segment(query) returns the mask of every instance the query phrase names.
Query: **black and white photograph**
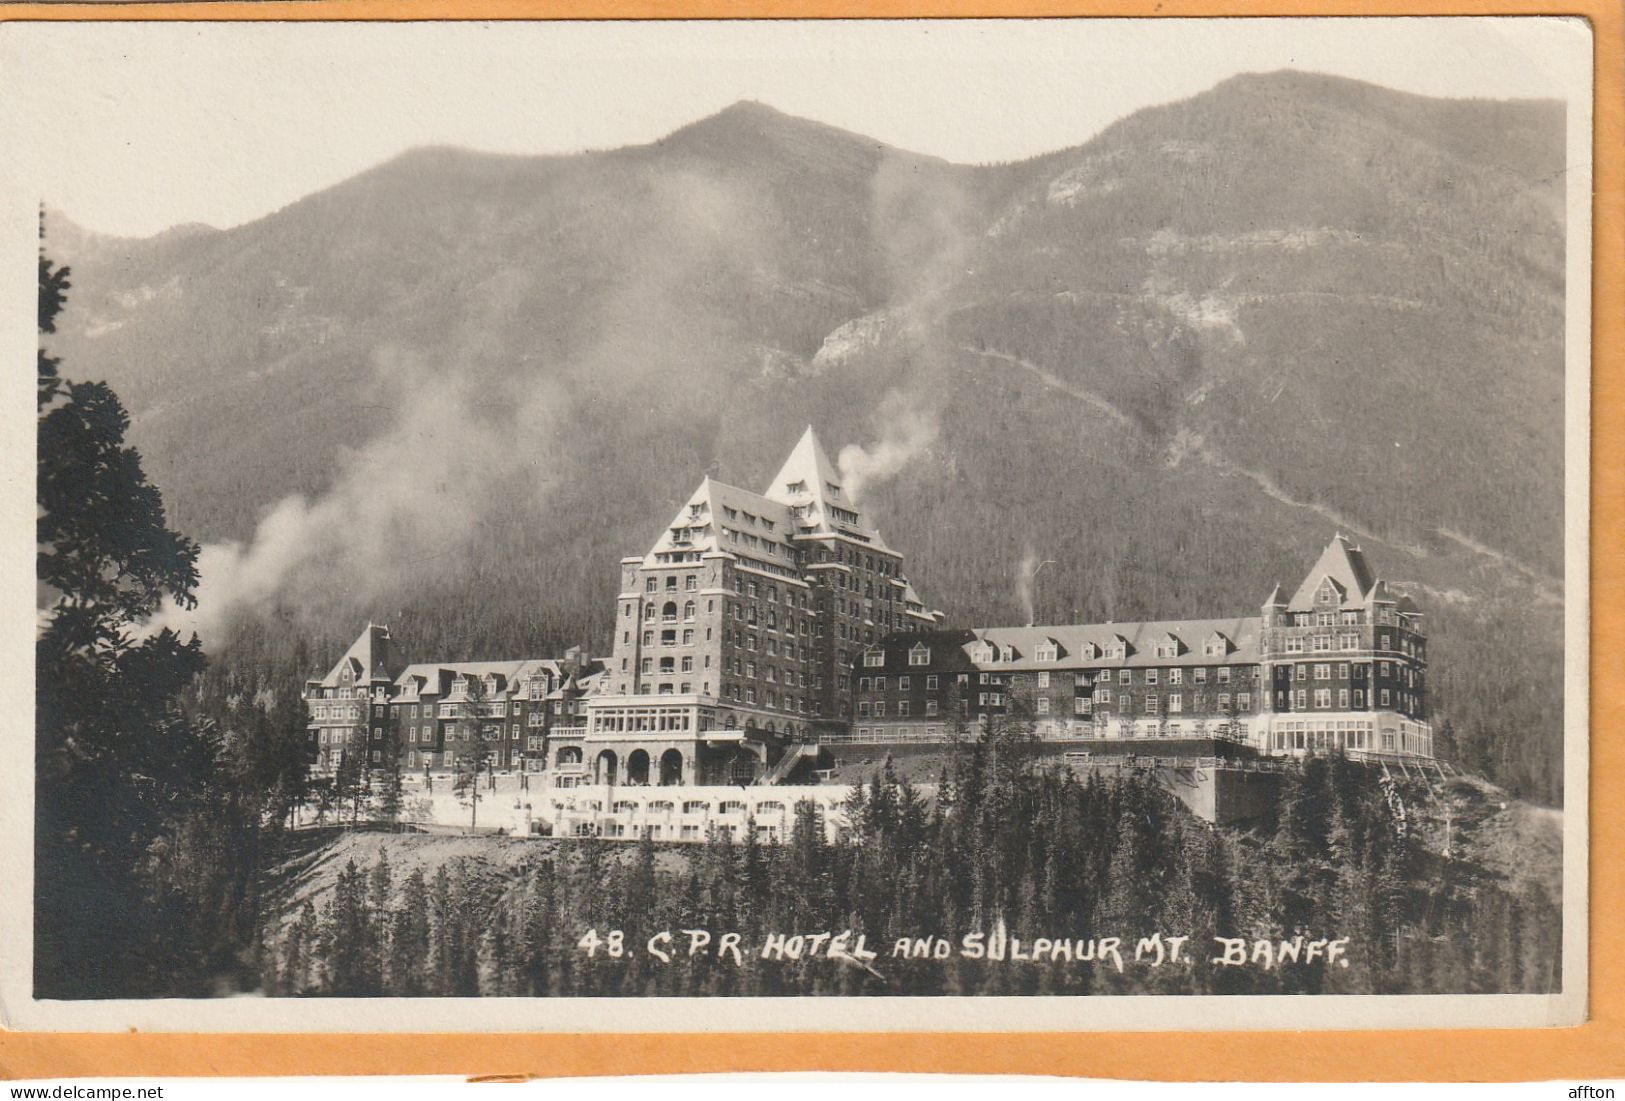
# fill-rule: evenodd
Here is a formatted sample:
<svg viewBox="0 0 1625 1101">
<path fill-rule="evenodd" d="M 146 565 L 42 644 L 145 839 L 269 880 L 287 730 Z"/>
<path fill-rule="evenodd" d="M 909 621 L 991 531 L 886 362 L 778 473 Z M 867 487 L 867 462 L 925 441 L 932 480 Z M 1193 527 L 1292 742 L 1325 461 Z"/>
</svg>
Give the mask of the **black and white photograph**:
<svg viewBox="0 0 1625 1101">
<path fill-rule="evenodd" d="M 2 1021 L 15 1029 L 474 1030 L 1381 1028 L 1575 1024 L 1585 1017 L 1590 34 L 1582 19 L 1454 18 L 561 23 L 8 25 L 0 28 L 5 339 L 38 366 L 32 425 L 21 370 L 5 384 L 6 682 L 20 698 L 4 740 Z M 28 484 L 36 488 L 33 586 L 21 550 Z"/>
</svg>

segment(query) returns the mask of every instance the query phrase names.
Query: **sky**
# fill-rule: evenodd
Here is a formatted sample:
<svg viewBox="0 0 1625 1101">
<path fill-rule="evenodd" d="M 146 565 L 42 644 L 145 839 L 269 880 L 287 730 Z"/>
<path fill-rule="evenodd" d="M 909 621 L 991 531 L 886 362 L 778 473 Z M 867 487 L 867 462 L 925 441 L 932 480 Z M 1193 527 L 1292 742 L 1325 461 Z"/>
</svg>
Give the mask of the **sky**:
<svg viewBox="0 0 1625 1101">
<path fill-rule="evenodd" d="M 1416 93 L 1460 97 L 1556 97 L 1589 83 L 1590 34 L 1579 20 L 1460 18 L 965 21 L 497 24 L 11 24 L 0 28 L 0 124 L 10 196 L 25 188 L 87 229 L 139 237 L 192 221 L 224 228 L 256 219 L 418 145 L 447 144 L 488 151 L 534 154 L 648 142 L 741 99 L 753 99 L 915 151 L 961 162 L 1007 161 L 1081 143 L 1135 109 L 1196 94 L 1238 72 L 1297 68 L 1341 74 Z"/>
</svg>

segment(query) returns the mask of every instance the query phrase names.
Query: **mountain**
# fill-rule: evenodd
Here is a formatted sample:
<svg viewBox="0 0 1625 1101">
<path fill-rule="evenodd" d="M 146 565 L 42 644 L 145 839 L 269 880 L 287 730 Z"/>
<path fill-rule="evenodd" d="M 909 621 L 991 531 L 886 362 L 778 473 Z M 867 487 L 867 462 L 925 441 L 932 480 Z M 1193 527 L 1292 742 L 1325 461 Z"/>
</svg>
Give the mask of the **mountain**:
<svg viewBox="0 0 1625 1101">
<path fill-rule="evenodd" d="M 960 624 L 1022 620 L 1022 571 L 1051 558 L 1034 594 L 1040 621 L 1253 612 L 1276 581 L 1295 581 L 1335 529 L 1359 539 L 1382 574 L 1431 613 L 1436 702 L 1483 767 L 1522 794 L 1558 799 L 1563 517 L 1563 105 L 1427 99 L 1335 77 L 1283 72 L 1235 77 L 1192 99 L 1138 111 L 1077 148 L 994 167 L 954 165 L 746 102 L 645 146 L 567 156 L 514 157 L 439 148 L 413 151 L 248 225 L 117 242 L 47 223 L 47 251 L 73 267 L 74 288 L 52 347 L 72 377 L 106 377 L 130 404 L 135 440 L 180 529 L 214 545 L 215 604 L 255 610 L 214 650 L 284 662 L 293 636 L 325 659 L 368 617 L 387 621 L 413 653 L 495 658 L 607 643 L 619 557 L 645 550 L 702 474 L 758 489 L 808 421 L 853 463 L 893 460 L 865 482 L 865 507 L 900 550 L 922 595 Z"/>
</svg>

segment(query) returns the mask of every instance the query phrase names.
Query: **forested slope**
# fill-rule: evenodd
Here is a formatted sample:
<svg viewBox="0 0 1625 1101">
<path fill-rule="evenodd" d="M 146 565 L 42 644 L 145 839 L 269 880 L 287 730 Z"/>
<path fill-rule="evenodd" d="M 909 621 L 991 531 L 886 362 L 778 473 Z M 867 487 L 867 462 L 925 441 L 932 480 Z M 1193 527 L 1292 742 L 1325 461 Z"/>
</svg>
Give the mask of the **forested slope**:
<svg viewBox="0 0 1625 1101">
<path fill-rule="evenodd" d="M 1017 746 L 995 740 L 954 756 L 930 799 L 882 770 L 851 800 L 851 836 L 831 846 L 804 806 L 789 845 L 568 842 L 351 834 L 319 852 L 320 876 L 304 876 L 267 911 L 258 972 L 242 979 L 276 995 L 617 995 L 1293 993 L 1553 992 L 1560 982 L 1560 907 L 1548 869 L 1519 875 L 1481 863 L 1481 823 L 1459 817 L 1450 854 L 1439 845 L 1421 791 L 1393 792 L 1369 769 L 1319 758 L 1288 779 L 1277 815 L 1243 829 L 1214 829 L 1193 818 L 1148 777 L 1078 780 L 1061 770 L 1035 771 Z M 826 951 L 788 960 L 762 954 L 770 936 L 845 932 L 862 933 L 873 960 L 831 959 Z M 1040 938 L 1096 944 L 1117 937 L 1123 966 L 1108 951 L 1094 959 L 1026 959 Z M 1134 959 L 1139 937 L 1185 937 L 1182 961 Z M 898 959 L 894 947 L 900 938 L 950 942 L 940 957 Z M 1341 941 L 1342 961 L 1301 954 L 1312 941 Z M 679 942 L 664 962 L 645 947 L 663 931 Z M 690 928 L 710 933 L 710 945 L 691 958 L 685 952 Z M 1245 941 L 1246 964 L 1218 962 L 1236 951 L 1216 937 Z M 738 933 L 739 958 L 717 952 L 724 933 Z M 1279 944 L 1302 937 L 1297 959 L 1282 963 Z M 1271 942 L 1269 966 L 1253 955 L 1260 940 Z M 1535 837 L 1522 837 L 1521 853 L 1539 852 Z"/>
<path fill-rule="evenodd" d="M 1023 560 L 1053 559 L 1036 591 L 1037 618 L 1050 621 L 1248 613 L 1277 581 L 1294 583 L 1335 529 L 1356 537 L 1380 572 L 1430 613 L 1435 700 L 1470 762 L 1523 795 L 1561 800 L 1562 404 L 1562 108 L 1554 103 L 1444 102 L 1304 73 L 1240 76 L 1190 100 L 1138 112 L 1083 146 L 1004 166 L 954 166 L 746 103 L 648 146 L 568 157 L 506 157 L 435 148 L 408 154 L 251 224 L 222 231 L 186 227 L 146 242 L 108 241 L 50 222 L 50 248 L 73 267 L 76 290 L 55 345 L 87 375 L 112 380 L 136 415 L 132 432 L 181 529 L 206 541 L 204 600 L 217 694 L 290 686 L 334 659 L 367 618 L 387 622 L 413 656 L 508 657 L 606 645 L 620 555 L 642 551 L 704 473 L 757 489 L 809 421 L 832 448 L 892 442 L 908 461 L 866 483 L 863 503 L 907 560 L 920 592 L 959 624 L 1024 618 L 1016 581 Z"/>
</svg>

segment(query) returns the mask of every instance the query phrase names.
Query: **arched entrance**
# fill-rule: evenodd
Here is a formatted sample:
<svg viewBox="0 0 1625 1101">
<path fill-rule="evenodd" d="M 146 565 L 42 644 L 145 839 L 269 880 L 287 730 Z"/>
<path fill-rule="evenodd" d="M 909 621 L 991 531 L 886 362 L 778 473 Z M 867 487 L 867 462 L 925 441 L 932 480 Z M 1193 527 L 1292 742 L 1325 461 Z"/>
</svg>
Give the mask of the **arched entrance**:
<svg viewBox="0 0 1625 1101">
<path fill-rule="evenodd" d="M 683 781 L 683 759 L 680 751 L 674 748 L 666 750 L 661 756 L 659 763 L 659 783 L 663 786 L 681 785 Z"/>
<path fill-rule="evenodd" d="M 616 783 L 617 777 L 617 758 L 614 752 L 606 749 L 598 755 L 595 765 L 595 783 L 603 785 L 612 785 Z"/>
<path fill-rule="evenodd" d="M 649 783 L 650 763 L 649 753 L 642 749 L 637 749 L 628 755 L 626 762 L 626 783 L 634 785 L 645 785 Z"/>
<path fill-rule="evenodd" d="M 582 761 L 582 750 L 578 747 L 568 746 L 559 749 L 556 758 L 556 766 L 562 768 L 566 766 L 579 766 Z"/>
</svg>

